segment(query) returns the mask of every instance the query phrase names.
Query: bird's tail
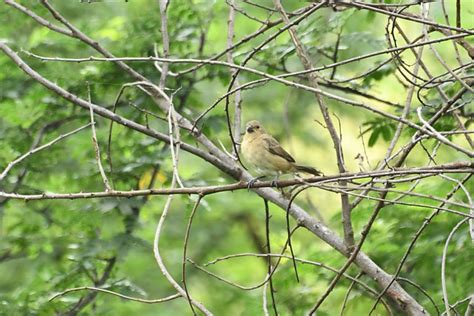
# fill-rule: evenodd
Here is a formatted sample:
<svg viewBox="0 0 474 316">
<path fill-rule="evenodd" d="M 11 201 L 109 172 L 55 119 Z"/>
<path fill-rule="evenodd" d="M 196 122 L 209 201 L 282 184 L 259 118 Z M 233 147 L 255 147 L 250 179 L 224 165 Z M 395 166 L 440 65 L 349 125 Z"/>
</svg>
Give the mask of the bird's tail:
<svg viewBox="0 0 474 316">
<path fill-rule="evenodd" d="M 316 169 L 311 167 L 299 165 L 294 165 L 296 171 L 299 171 L 315 175 L 315 176 L 319 176 L 323 174 L 322 173 Z"/>
</svg>

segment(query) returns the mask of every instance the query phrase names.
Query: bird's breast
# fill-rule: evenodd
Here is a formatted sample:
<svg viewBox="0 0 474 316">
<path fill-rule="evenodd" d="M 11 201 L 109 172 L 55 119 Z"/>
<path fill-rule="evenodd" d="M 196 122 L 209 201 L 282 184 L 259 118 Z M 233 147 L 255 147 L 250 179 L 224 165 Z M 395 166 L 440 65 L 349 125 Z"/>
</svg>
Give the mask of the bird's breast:
<svg viewBox="0 0 474 316">
<path fill-rule="evenodd" d="M 284 173 L 290 171 L 292 167 L 291 163 L 279 156 L 274 154 L 269 151 L 268 145 L 263 138 L 247 138 L 245 136 L 241 145 L 241 152 L 245 160 L 258 170 L 258 172 L 264 174 L 274 174 L 277 172 L 282 172 Z"/>
</svg>

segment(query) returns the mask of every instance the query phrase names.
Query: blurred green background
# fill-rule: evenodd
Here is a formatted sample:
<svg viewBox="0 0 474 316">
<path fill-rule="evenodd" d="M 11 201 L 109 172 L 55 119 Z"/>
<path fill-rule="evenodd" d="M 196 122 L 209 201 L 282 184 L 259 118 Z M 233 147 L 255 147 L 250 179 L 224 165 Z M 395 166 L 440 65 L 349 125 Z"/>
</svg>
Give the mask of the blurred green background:
<svg viewBox="0 0 474 316">
<path fill-rule="evenodd" d="M 159 298 L 176 293 L 157 268 L 152 249 L 154 234 L 166 197 L 158 196 L 147 198 L 31 201 L 0 200 L 0 315 L 50 315 L 67 311 L 87 292 L 75 292 L 48 302 L 53 294 L 71 287 L 92 286 L 113 257 L 116 261 L 103 287 L 127 295 L 145 298 Z M 22 49 L 44 56 L 73 57 L 100 56 L 81 42 L 49 30 L 10 6 L 1 5 L 0 39 L 4 40 L 39 73 L 74 94 L 87 98 L 87 81 L 91 87 L 93 103 L 111 108 L 121 85 L 134 80 L 111 63 L 100 62 L 80 63 L 44 62 L 22 53 Z M 26 151 L 39 136 L 41 144 L 89 122 L 89 113 L 52 93 L 22 72 L 7 56 L 0 54 L 0 169 Z M 315 98 L 309 93 L 270 82 L 242 93 L 243 121 L 258 118 L 298 161 L 318 168 L 326 174 L 338 173 L 334 152 L 328 132 L 316 122 L 322 120 Z M 228 254 L 264 251 L 265 247 L 265 215 L 263 201 L 253 193 L 243 190 L 206 196 L 196 213 L 187 255 L 200 265 Z M 152 56 L 155 42 L 161 52 L 160 16 L 157 1 L 148 0 L 81 2 L 56 0 L 49 2 L 73 24 L 117 56 Z M 32 156 L 14 168 L 0 186 L 3 191 L 19 193 L 101 191 L 103 186 L 96 164 L 90 130 L 85 130 Z M 298 26 L 298 32 L 317 66 L 330 64 L 337 38 L 341 33 L 338 61 L 386 48 L 385 27 L 388 17 L 353 9 L 337 12 L 325 7 Z M 225 49 L 228 8 L 224 1 L 172 0 L 168 10 L 171 58 L 207 58 Z M 169 187 L 172 174 L 170 151 L 164 144 L 115 123 L 112 138 L 113 174 L 108 174 L 117 190 L 146 188 L 154 176 L 154 188 Z M 369 112 L 327 99 L 330 110 L 341 122 L 342 142 L 348 170 L 359 172 L 356 154 L 364 154 L 363 140 L 369 161 L 364 163 L 366 170 L 375 167 L 384 154 L 397 125 Z M 386 272 L 393 273 L 414 234 L 432 209 L 390 205 L 383 209 L 363 248 Z M 460 218 L 443 212 L 426 228 L 400 274 L 419 284 L 443 310 L 440 278 L 441 254 L 446 237 Z M 247 292 L 228 285 L 188 265 L 187 282 L 190 294 L 217 315 L 262 315 L 262 287 Z M 299 264 L 301 283 L 295 281 L 291 261 L 285 260 L 273 279 L 280 315 L 303 315 L 327 288 L 334 273 L 316 266 Z M 226 91 L 230 76 L 226 67 L 204 66 L 194 73 L 168 78 L 167 88 L 180 89 L 174 97 L 175 107 L 188 118 L 195 118 Z M 454 236 L 449 248 L 447 280 L 450 303 L 465 298 L 474 291 L 474 251 L 465 224 Z M 177 281 L 181 281 L 181 265 L 185 227 L 196 197 L 176 196 L 165 224 L 160 245 L 167 267 Z M 94 302 L 80 312 L 85 315 L 191 315 L 188 303 L 183 298 L 161 304 L 142 304 L 99 293 Z M 372 95 L 395 104 L 404 105 L 407 89 L 392 62 L 372 74 L 339 86 Z M 261 50 L 247 66 L 273 74 L 302 69 L 288 35 L 284 33 Z M 212 272 L 243 285 L 259 284 L 266 275 L 266 261 L 255 256 L 227 260 L 208 267 Z M 296 202 L 341 234 L 339 195 L 313 188 L 300 195 Z M 179 173 L 186 186 L 216 185 L 235 181 L 207 163 L 181 150 Z M 296 256 L 339 268 L 345 258 L 308 232 L 300 228 L 292 237 Z M 127 89 L 118 105 L 116 113 L 164 132 L 168 130 L 167 123 L 142 113 L 129 104 L 163 115 L 151 99 L 137 89 Z M 199 124 L 207 136 L 216 143 L 220 142 L 231 150 L 222 102 Z M 271 247 L 277 253 L 286 241 L 285 212 L 270 203 Z M 356 285 L 348 299 L 345 315 L 365 315 L 375 301 L 365 290 Z M 390 57 L 382 55 L 339 67 L 334 78 L 343 79 L 362 73 Z M 322 306 L 319 315 L 338 315 L 350 281 L 343 279 Z M 421 181 L 414 191 L 444 197 L 456 183 L 436 177 Z M 356 238 L 369 217 L 376 202 L 366 200 L 353 211 Z M 258 29 L 260 24 L 236 12 L 235 42 Z M 337 89 L 325 88 L 335 94 L 366 102 L 388 112 L 400 115 L 400 108 Z M 233 55 L 237 64 L 273 30 L 235 49 Z M 98 139 L 105 160 L 109 122 L 96 116 Z M 437 163 L 467 160 L 465 156 L 441 145 L 437 155 Z M 161 75 L 151 63 L 137 62 L 132 66 L 156 83 Z M 437 310 L 422 292 L 410 285 L 402 284 L 432 315 Z M 421 147 L 414 150 L 406 162 L 406 166 L 425 166 L 429 161 Z M 473 2 L 463 1 L 462 19 L 464 28 L 473 28 Z M 446 71 L 426 47 L 424 61 L 435 76 Z M 457 62 L 451 42 L 435 45 L 450 66 Z M 17 1 L 57 25 L 46 9 L 35 1 Z M 253 16 L 266 20 L 266 11 L 237 0 L 237 5 Z M 413 40 L 422 31 L 419 24 L 399 21 Z M 440 3 L 434 3 L 430 14 L 439 23 L 445 23 Z M 431 90 L 422 97 L 430 104 L 441 105 L 440 97 Z M 454 129 L 455 121 L 447 116 L 437 128 L 448 130 Z M 303 1 L 283 3 L 288 11 L 309 5 Z M 406 128 L 396 149 L 410 140 L 413 130 Z M 406 196 L 403 201 L 438 205 L 434 201 Z M 454 0 L 446 1 L 449 17 L 455 19 Z M 442 87 L 449 93 L 459 90 L 459 85 L 449 83 Z M 242 72 L 240 82 L 259 79 L 254 75 Z M 464 146 L 469 146 L 462 136 L 452 136 L 453 141 Z M 190 65 L 170 65 L 172 72 L 188 69 Z M 454 196 L 455 200 L 467 203 L 466 195 L 461 191 Z M 409 66 L 415 61 L 408 52 L 402 56 Z M 375 282 L 362 275 L 360 279 L 376 289 Z M 423 143 L 431 151 L 436 144 L 433 140 Z M 396 190 L 406 190 L 412 183 L 397 185 Z M 375 314 L 387 315 L 380 303 Z M 359 271 L 354 267 L 347 272 L 356 277 Z M 469 56 L 460 48 L 461 56 L 467 63 Z M 272 8 L 272 1 L 257 1 Z M 465 186 L 472 191 L 474 185 L 470 180 Z M 416 113 L 411 112 L 409 118 L 416 122 Z M 193 139 L 183 131 L 184 141 Z M 320 73 L 329 78 L 331 69 Z M 420 13 L 416 5 L 409 12 Z M 414 99 L 412 109 L 421 105 Z M 472 103 L 464 107 L 473 112 Z M 457 309 L 464 312 L 465 303 Z"/>
</svg>

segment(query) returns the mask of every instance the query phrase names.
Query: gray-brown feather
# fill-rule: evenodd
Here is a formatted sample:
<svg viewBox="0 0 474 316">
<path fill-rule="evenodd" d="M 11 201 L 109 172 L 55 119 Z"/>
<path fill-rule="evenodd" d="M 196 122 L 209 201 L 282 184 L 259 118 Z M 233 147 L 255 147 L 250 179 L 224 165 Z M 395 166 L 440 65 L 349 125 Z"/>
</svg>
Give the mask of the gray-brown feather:
<svg viewBox="0 0 474 316">
<path fill-rule="evenodd" d="M 270 136 L 265 138 L 265 142 L 267 143 L 269 152 L 276 155 L 277 155 L 283 158 L 289 162 L 294 163 L 295 161 L 293 157 L 281 147 L 277 140 Z"/>
</svg>

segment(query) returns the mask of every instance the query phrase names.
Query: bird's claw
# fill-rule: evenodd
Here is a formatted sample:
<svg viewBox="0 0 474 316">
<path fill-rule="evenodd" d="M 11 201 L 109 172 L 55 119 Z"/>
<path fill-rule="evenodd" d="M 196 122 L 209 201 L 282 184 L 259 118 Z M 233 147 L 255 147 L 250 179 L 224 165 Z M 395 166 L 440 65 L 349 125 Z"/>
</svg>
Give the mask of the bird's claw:
<svg viewBox="0 0 474 316">
<path fill-rule="evenodd" d="M 271 182 L 271 186 L 274 187 L 278 188 L 278 180 L 272 180 Z"/>
<path fill-rule="evenodd" d="M 263 177 L 258 177 L 251 179 L 248 183 L 247 188 L 249 191 L 250 189 L 255 183 L 256 182 Z"/>
<path fill-rule="evenodd" d="M 248 183 L 247 188 L 249 191 L 250 189 L 254 184 L 257 180 L 257 178 L 253 178 L 255 179 L 251 179 Z"/>
</svg>

